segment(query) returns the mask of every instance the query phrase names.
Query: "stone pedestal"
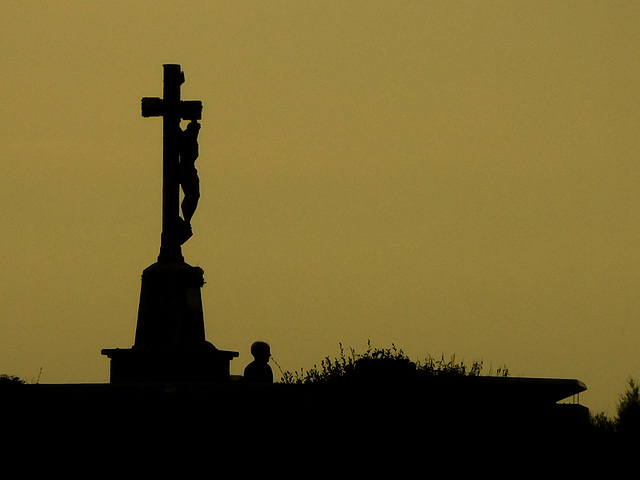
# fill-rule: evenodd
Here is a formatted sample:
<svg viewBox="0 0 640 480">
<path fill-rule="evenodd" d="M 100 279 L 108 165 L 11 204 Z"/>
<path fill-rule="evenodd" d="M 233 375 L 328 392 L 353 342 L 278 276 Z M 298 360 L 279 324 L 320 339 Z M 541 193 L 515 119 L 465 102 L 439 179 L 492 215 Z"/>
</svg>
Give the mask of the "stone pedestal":
<svg viewBox="0 0 640 480">
<path fill-rule="evenodd" d="M 111 359 L 111 383 L 192 383 L 229 381 L 230 376 L 230 362 L 239 353 L 219 350 L 206 340 L 201 295 L 201 288 L 204 282 L 202 269 L 182 262 L 158 262 L 143 271 L 135 343 L 131 349 L 104 349 L 101 353 Z"/>
<path fill-rule="evenodd" d="M 142 348 L 135 347 L 128 349 L 105 349 L 101 352 L 111 359 L 110 374 L 110 382 L 119 384 L 130 383 L 222 383 L 230 381 L 230 361 L 239 353 L 219 350 L 210 344 L 180 348 L 175 346 Z"/>
<path fill-rule="evenodd" d="M 201 296 L 201 288 L 204 283 L 203 270 L 198 267 L 193 267 L 183 262 L 173 263 L 157 262 L 143 271 L 135 343 L 135 347 L 151 347 L 171 345 L 194 344 L 205 343 L 204 319 Z"/>
</svg>

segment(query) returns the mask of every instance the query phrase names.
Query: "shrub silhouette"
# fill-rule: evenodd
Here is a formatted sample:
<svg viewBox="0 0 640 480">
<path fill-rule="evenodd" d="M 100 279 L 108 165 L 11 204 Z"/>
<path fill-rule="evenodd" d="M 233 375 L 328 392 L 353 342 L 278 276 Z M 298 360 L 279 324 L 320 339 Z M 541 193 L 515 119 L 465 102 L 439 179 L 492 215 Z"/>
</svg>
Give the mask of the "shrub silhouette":
<svg viewBox="0 0 640 480">
<path fill-rule="evenodd" d="M 640 435 L 640 384 L 634 379 L 630 377 L 626 391 L 621 395 L 616 409 L 616 413 L 613 419 L 608 417 L 604 412 L 590 413 L 590 422 L 594 432 L 599 435 L 609 439 L 613 435 L 628 439 Z"/>
<path fill-rule="evenodd" d="M 4 387 L 20 385 L 25 384 L 25 381 L 16 376 L 5 374 L 0 374 L 0 386 Z"/>
<path fill-rule="evenodd" d="M 621 397 L 617 409 L 617 414 L 615 420 L 615 426 L 616 432 L 626 436 L 640 434 L 640 384 L 631 377 L 628 382 L 628 386 L 626 391 Z"/>
<path fill-rule="evenodd" d="M 282 372 L 282 383 L 294 384 L 347 383 L 400 382 L 414 381 L 427 376 L 479 376 L 482 369 L 482 362 L 474 361 L 470 367 L 461 362 L 456 362 L 454 354 L 448 361 L 443 356 L 439 359 L 429 356 L 422 362 L 414 362 L 393 344 L 391 348 L 374 348 L 369 341 L 366 353 L 360 354 L 356 353 L 354 349 L 350 349 L 350 354 L 346 355 L 341 343 L 339 357 L 333 360 L 328 357 L 322 360 L 319 367 L 315 365 L 307 371 L 301 369 L 300 372 Z M 500 369 L 496 372 L 504 376 L 508 375 L 508 369 Z"/>
</svg>

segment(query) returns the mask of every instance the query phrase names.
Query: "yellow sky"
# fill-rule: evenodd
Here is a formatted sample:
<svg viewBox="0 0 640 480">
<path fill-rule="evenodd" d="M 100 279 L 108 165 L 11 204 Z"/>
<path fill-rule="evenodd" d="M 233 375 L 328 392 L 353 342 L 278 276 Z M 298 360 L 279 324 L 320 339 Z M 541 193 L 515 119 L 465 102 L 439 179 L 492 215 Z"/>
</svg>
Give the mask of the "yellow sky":
<svg viewBox="0 0 640 480">
<path fill-rule="evenodd" d="M 258 338 L 270 342 L 275 359 L 286 370 L 297 370 L 339 353 L 339 343 L 363 351 L 368 340 L 380 348 L 394 344 L 414 358 L 455 354 L 459 361 L 484 360 L 486 373 L 506 364 L 512 375 L 581 379 L 589 388 L 580 401 L 594 410 L 612 413 L 629 376 L 640 376 L 639 224 L 640 198 L 640 5 L 634 1 L 443 2 L 113 1 L 3 1 L 0 18 L 0 86 L 3 164 L 0 187 L 3 210 L 0 240 L 4 272 L 0 279 L 0 372 L 46 383 L 109 381 L 109 360 L 100 354 L 101 348 L 130 347 L 133 343 L 142 269 L 157 261 L 161 214 L 161 121 L 140 116 L 140 98 L 162 95 L 162 63 L 180 63 L 186 74 L 182 98 L 204 102 L 198 166 L 203 197 L 194 219 L 194 236 L 183 248 L 186 261 L 205 270 L 203 298 L 208 339 L 219 348 L 241 352 L 231 369 L 238 374 L 250 360 L 249 345 Z"/>
</svg>

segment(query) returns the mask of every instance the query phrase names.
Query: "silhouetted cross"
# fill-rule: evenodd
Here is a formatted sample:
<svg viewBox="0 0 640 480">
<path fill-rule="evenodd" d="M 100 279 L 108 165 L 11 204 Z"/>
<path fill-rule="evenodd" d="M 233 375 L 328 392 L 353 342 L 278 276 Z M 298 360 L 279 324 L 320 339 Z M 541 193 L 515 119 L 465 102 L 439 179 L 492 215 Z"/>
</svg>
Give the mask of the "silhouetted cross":
<svg viewBox="0 0 640 480">
<path fill-rule="evenodd" d="M 149 117 L 163 116 L 163 186 L 162 209 L 162 230 L 160 254 L 157 261 L 168 262 L 183 261 L 181 246 L 187 239 L 183 235 L 184 221 L 180 216 L 180 185 L 179 174 L 181 141 L 182 131 L 180 127 L 181 120 L 190 120 L 194 122 L 201 119 L 202 107 L 202 101 L 180 101 L 180 88 L 185 78 L 180 66 L 175 64 L 164 64 L 164 75 L 163 98 L 151 97 L 142 98 L 142 117 Z"/>
</svg>

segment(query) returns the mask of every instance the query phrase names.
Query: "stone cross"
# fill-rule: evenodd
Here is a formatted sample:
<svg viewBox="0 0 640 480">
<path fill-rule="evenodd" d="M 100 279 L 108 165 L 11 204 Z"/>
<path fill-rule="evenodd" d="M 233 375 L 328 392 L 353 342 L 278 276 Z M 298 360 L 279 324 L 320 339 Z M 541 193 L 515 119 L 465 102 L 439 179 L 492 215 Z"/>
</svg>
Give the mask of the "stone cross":
<svg viewBox="0 0 640 480">
<path fill-rule="evenodd" d="M 164 68 L 164 98 L 142 98 L 142 117 L 163 117 L 163 198 L 161 247 L 158 261 L 146 268 L 142 274 L 135 342 L 131 349 L 103 349 L 102 353 L 111 359 L 111 383 L 169 384 L 182 383 L 198 384 L 228 382 L 230 378 L 230 360 L 238 356 L 238 352 L 220 350 L 206 340 L 201 292 L 204 281 L 204 272 L 200 267 L 190 266 L 185 262 L 180 247 L 191 235 L 190 221 L 196 207 L 199 196 L 199 183 L 194 163 L 198 155 L 197 135 L 199 131 L 202 108 L 201 101 L 180 101 L 180 89 L 185 77 L 179 65 L 167 64 Z M 184 131 L 179 127 L 182 120 L 191 121 Z M 180 205 L 180 187 L 185 195 Z"/>
<path fill-rule="evenodd" d="M 180 66 L 175 64 L 164 64 L 164 75 L 163 98 L 151 97 L 142 98 L 142 117 L 163 117 L 163 185 L 162 208 L 162 230 L 159 262 L 183 262 L 181 246 L 191 235 L 190 219 L 199 195 L 196 169 L 192 166 L 197 154 L 197 134 L 200 126 L 196 121 L 201 119 L 202 109 L 202 101 L 182 101 L 180 90 L 185 78 Z M 184 218 L 180 218 L 180 189 L 181 184 L 186 195 L 182 205 Z M 184 132 L 180 127 L 181 120 L 191 120 L 190 124 Z M 190 180 L 184 180 L 184 170 L 180 163 L 186 163 Z"/>
</svg>

